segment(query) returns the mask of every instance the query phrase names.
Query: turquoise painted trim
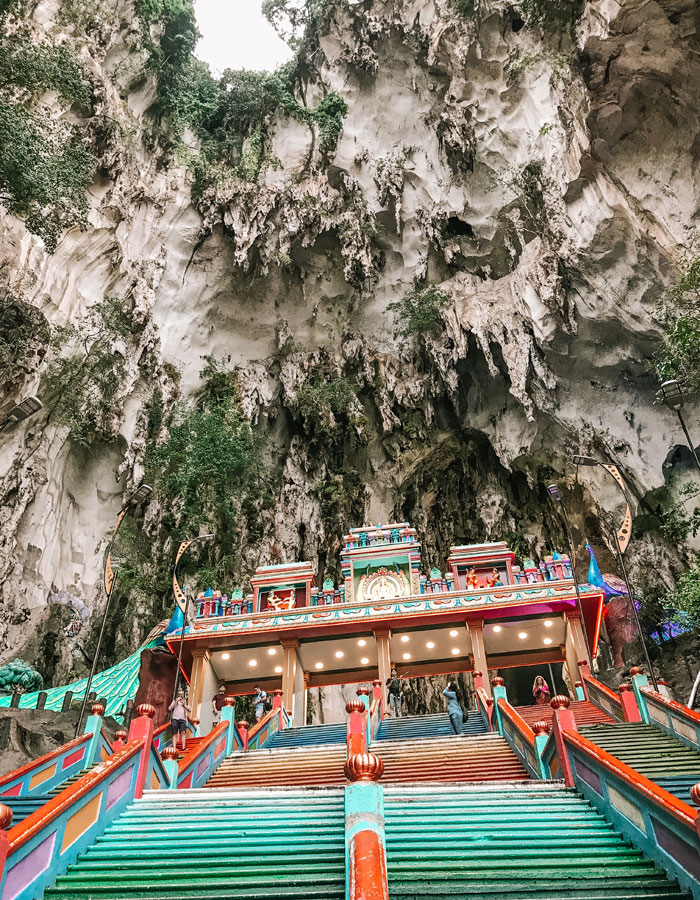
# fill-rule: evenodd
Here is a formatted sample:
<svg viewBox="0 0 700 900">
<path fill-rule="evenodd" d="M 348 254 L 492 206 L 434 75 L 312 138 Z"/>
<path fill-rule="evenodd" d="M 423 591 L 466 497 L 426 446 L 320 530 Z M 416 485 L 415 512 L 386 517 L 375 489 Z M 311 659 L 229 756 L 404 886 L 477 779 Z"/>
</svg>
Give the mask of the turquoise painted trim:
<svg viewBox="0 0 700 900">
<path fill-rule="evenodd" d="M 227 755 L 226 750 L 227 741 L 226 734 L 231 724 L 227 721 L 219 723 L 205 739 L 205 745 L 197 749 L 197 752 L 191 757 L 185 756 L 186 765 L 179 773 L 177 784 L 177 788 L 198 788 L 203 787 Z"/>
<path fill-rule="evenodd" d="M 586 700 L 586 696 L 582 686 L 578 686 L 575 688 L 576 698 L 577 701 L 582 701 Z"/>
<path fill-rule="evenodd" d="M 700 723 L 695 712 L 676 702 L 666 703 L 649 688 L 641 687 L 640 694 L 643 698 L 650 725 L 653 725 L 687 746 L 700 752 Z"/>
<path fill-rule="evenodd" d="M 261 720 L 262 726 L 252 737 L 249 737 L 248 750 L 257 749 L 262 748 L 279 729 L 279 714 L 273 709 L 267 713 L 265 717 Z"/>
<path fill-rule="evenodd" d="M 370 695 L 362 694 L 360 695 L 356 695 L 358 699 L 362 702 L 365 708 L 365 738 L 367 749 L 371 745 L 372 735 L 372 724 L 369 716 L 371 700 Z"/>
<path fill-rule="evenodd" d="M 649 712 L 647 706 L 646 699 L 641 689 L 648 686 L 648 679 L 646 675 L 641 674 L 632 677 L 631 680 L 634 694 L 636 699 L 642 722 L 646 724 L 650 724 Z"/>
<path fill-rule="evenodd" d="M 29 797 L 47 793 L 67 779 L 83 770 L 87 765 L 85 761 L 92 734 L 84 734 L 54 751 L 4 776 L 0 781 L 0 802 L 3 794 L 21 797 Z M 54 774 L 32 787 L 30 787 L 33 777 L 55 765 Z M 79 756 L 73 762 L 67 762 L 72 756 Z"/>
<path fill-rule="evenodd" d="M 160 637 L 146 643 L 130 656 L 114 666 L 95 675 L 90 690 L 95 692 L 97 698 L 107 698 L 105 716 L 111 716 L 123 722 L 122 712 L 128 699 L 134 699 L 138 687 L 141 656 L 143 650 L 161 643 Z M 87 683 L 86 678 L 68 685 L 48 689 L 45 709 L 57 711 L 62 708 L 64 697 L 69 690 L 73 693 L 73 701 L 82 701 Z M 25 693 L 20 697 L 19 709 L 35 709 L 39 691 Z M 10 706 L 11 696 L 0 697 L 0 708 Z"/>
<path fill-rule="evenodd" d="M 344 795 L 345 817 L 345 896 L 346 900 L 352 900 L 350 890 L 351 850 L 353 838 L 360 832 L 371 830 L 378 835 L 381 845 L 385 847 L 385 832 L 384 795 L 382 786 L 375 782 L 355 782 L 346 785 Z"/>
<path fill-rule="evenodd" d="M 85 764 L 84 768 L 100 761 L 100 750 L 102 746 L 102 716 L 92 715 L 87 716 L 83 733 L 91 735 L 85 757 Z"/>
<path fill-rule="evenodd" d="M 565 743 L 574 776 L 576 789 L 638 849 L 660 866 L 696 899 L 700 900 L 700 838 L 692 824 L 685 824 L 662 806 L 652 801 L 642 786 L 651 782 L 638 775 L 639 785 L 633 785 L 601 764 L 596 757 L 569 743 L 564 732 Z M 696 811 L 660 789 L 656 788 L 673 803 L 685 808 L 690 823 L 695 821 Z"/>
<path fill-rule="evenodd" d="M 539 755 L 536 749 L 536 739 L 529 726 L 523 723 L 524 728 L 528 728 L 530 735 L 523 733 L 516 723 L 514 718 L 517 714 L 507 702 L 500 702 L 496 699 L 496 703 L 502 735 L 525 768 L 531 778 L 538 779 L 544 777 Z M 503 690 L 503 688 L 494 688 L 494 693 L 498 690 Z M 532 743 L 527 739 L 532 736 Z"/>
<path fill-rule="evenodd" d="M 174 790 L 178 788 L 178 761 L 175 759 L 167 759 L 163 761 L 163 766 L 169 780 L 168 788 Z"/>
<path fill-rule="evenodd" d="M 492 690 L 494 702 L 494 708 L 496 719 L 498 733 L 503 737 L 503 726 L 501 714 L 498 701 L 503 698 L 507 703 L 507 692 L 505 686 L 496 685 L 492 687 Z"/>
<path fill-rule="evenodd" d="M 235 727 L 235 706 L 224 706 L 221 711 L 221 721 L 230 723 L 226 733 L 226 756 L 230 755 L 234 749 L 242 749 L 242 743 Z"/>
<path fill-rule="evenodd" d="M 557 755 L 556 741 L 552 730 L 548 735 L 536 736 L 536 742 L 542 741 L 540 750 L 538 747 L 543 774 L 542 778 L 548 779 L 554 777 L 552 773 L 552 761 Z M 561 768 L 559 764 L 557 770 L 559 773 Z"/>
<path fill-rule="evenodd" d="M 152 790 L 167 789 L 171 787 L 170 777 L 158 752 L 152 744 L 150 751 L 146 772 L 146 776 L 144 786 L 145 791 Z M 158 781 L 157 785 L 153 783 L 154 779 Z"/>
<path fill-rule="evenodd" d="M 81 779 L 59 794 L 9 832 L 10 848 L 0 883 L 0 897 L 4 900 L 40 900 L 46 887 L 54 883 L 57 876 L 64 873 L 77 857 L 133 802 L 141 752 L 142 742 L 138 741 L 130 744 L 106 762 L 87 773 Z M 76 813 L 95 801 L 99 797 L 95 819 L 69 846 L 63 847 L 67 823 Z M 19 834 L 26 834 L 31 827 L 31 837 L 20 846 L 15 845 Z M 41 845 L 52 841 L 51 853 L 42 853 Z M 35 865 L 30 864 L 32 855 L 37 857 Z M 110 786 L 117 785 L 109 798 Z M 40 865 L 42 855 L 48 864 Z M 113 802 L 107 809 L 108 798 Z"/>
</svg>

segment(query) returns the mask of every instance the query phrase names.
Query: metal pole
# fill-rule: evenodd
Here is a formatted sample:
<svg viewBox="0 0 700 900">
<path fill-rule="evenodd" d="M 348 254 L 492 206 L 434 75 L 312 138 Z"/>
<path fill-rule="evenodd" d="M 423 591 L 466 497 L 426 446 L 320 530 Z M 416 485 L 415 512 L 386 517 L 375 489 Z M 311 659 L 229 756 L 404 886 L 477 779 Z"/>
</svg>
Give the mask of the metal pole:
<svg viewBox="0 0 700 900">
<path fill-rule="evenodd" d="M 593 667 L 593 659 L 587 632 L 578 582 L 575 570 L 575 558 L 571 533 L 569 517 L 565 504 L 562 501 L 561 507 L 564 514 L 565 528 L 571 562 L 571 567 L 579 611 L 581 618 L 582 629 L 589 659 L 590 666 Z"/>
<path fill-rule="evenodd" d="M 634 615 L 646 663 L 651 677 L 654 690 L 658 692 L 658 685 L 648 652 L 644 635 L 639 618 L 638 612 L 631 587 L 616 531 L 613 527 L 614 539 L 621 569 Z"/>
<path fill-rule="evenodd" d="M 552 690 L 551 697 L 556 696 L 557 692 L 552 665 L 551 663 L 548 663 L 548 667 L 549 671 Z"/>
<path fill-rule="evenodd" d="M 180 637 L 176 671 L 172 701 L 174 702 L 176 697 L 180 679 L 181 669 L 181 665 L 184 643 L 185 629 L 186 629 L 189 612 L 190 602 L 190 595 L 186 592 L 186 598 L 185 609 L 183 612 L 183 624 Z"/>
<path fill-rule="evenodd" d="M 690 450 L 693 456 L 695 464 L 700 473 L 700 461 L 696 452 L 687 427 L 681 412 L 679 408 L 676 411 Z"/>
</svg>

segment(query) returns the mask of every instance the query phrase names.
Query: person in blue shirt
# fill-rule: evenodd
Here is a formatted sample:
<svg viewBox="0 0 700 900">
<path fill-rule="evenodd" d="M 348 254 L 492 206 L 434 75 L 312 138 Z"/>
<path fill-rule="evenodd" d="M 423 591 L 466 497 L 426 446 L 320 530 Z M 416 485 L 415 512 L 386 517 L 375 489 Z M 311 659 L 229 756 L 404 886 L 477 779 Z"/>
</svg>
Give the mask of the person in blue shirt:
<svg viewBox="0 0 700 900">
<path fill-rule="evenodd" d="M 254 700 L 256 720 L 260 720 L 263 716 L 265 712 L 265 703 L 267 696 L 266 692 L 258 685 L 255 685 L 254 688 L 256 692 Z"/>
<path fill-rule="evenodd" d="M 459 735 L 463 734 L 463 714 L 456 682 L 452 681 L 447 688 L 443 690 L 443 695 L 448 699 L 447 710 L 452 728 L 455 735 Z"/>
</svg>

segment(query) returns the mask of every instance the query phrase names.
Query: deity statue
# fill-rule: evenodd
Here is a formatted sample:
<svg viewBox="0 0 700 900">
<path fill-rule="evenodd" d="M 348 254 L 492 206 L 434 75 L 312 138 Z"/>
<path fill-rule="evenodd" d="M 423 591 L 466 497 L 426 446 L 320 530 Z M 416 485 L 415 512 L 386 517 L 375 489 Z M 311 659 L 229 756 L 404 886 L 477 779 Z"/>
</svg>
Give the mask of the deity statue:
<svg viewBox="0 0 700 900">
<path fill-rule="evenodd" d="M 466 581 L 468 589 L 475 589 L 479 587 L 479 579 L 473 566 L 467 571 Z"/>
<path fill-rule="evenodd" d="M 493 568 L 491 575 L 487 579 L 487 584 L 489 587 L 502 586 L 502 582 L 500 574 L 496 568 Z"/>
</svg>

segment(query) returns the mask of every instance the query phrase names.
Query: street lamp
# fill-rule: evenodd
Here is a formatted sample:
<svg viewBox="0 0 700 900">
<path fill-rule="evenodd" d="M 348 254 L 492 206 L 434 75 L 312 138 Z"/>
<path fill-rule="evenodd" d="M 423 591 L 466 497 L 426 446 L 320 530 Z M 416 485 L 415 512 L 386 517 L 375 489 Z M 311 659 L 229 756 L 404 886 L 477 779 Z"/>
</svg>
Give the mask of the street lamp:
<svg viewBox="0 0 700 900">
<path fill-rule="evenodd" d="M 126 514 L 130 508 L 148 497 L 153 490 L 150 486 L 142 483 L 129 497 L 120 511 L 108 546 L 103 565 L 103 582 L 106 594 L 106 601 L 105 608 L 90 671 L 85 689 L 76 729 L 75 736 L 79 735 L 88 700 L 88 696 L 96 668 L 111 602 L 112 593 L 116 582 L 117 574 L 112 568 L 111 559 L 111 554 L 119 529 Z"/>
<path fill-rule="evenodd" d="M 173 592 L 176 604 L 176 611 L 178 608 L 182 615 L 182 621 L 176 672 L 174 682 L 174 687 L 172 701 L 176 698 L 179 683 L 185 632 L 187 622 L 189 606 L 189 596 L 182 590 L 177 579 L 177 569 L 181 558 L 185 552 L 193 543 L 214 538 L 214 533 L 206 533 L 194 538 L 185 540 L 180 543 L 176 556 L 173 571 Z"/>
<path fill-rule="evenodd" d="M 657 400 L 661 401 L 670 409 L 676 412 L 683 431 L 685 435 L 688 446 L 692 454 L 696 466 L 700 472 L 700 462 L 681 411 L 684 405 L 684 396 L 681 384 L 675 378 L 662 383 L 660 390 L 656 394 Z"/>
<path fill-rule="evenodd" d="M 618 467 L 612 464 L 603 463 L 593 457 L 574 455 L 572 460 L 577 466 L 600 467 L 613 478 L 620 489 L 626 502 L 626 510 L 623 522 L 618 530 L 613 529 L 613 534 L 618 560 L 632 608 L 643 649 L 645 659 L 655 690 L 657 690 L 657 683 L 639 618 L 638 612 L 623 556 L 631 538 L 631 528 L 632 520 L 629 499 L 624 481 Z"/>
<path fill-rule="evenodd" d="M 579 612 L 581 616 L 582 629 L 591 666 L 593 662 L 593 658 L 588 637 L 583 610 L 579 586 L 575 570 L 575 559 L 568 512 L 563 501 L 563 495 L 561 490 L 557 484 L 550 484 L 547 489 L 552 500 L 560 504 L 563 513 L 565 526 L 565 534 L 567 542 L 571 564 L 571 572 L 573 577 Z"/>
<path fill-rule="evenodd" d="M 0 424 L 0 432 L 10 425 L 15 424 L 28 418 L 44 407 L 42 403 L 36 396 L 28 396 L 12 409 L 10 411 L 5 419 Z"/>
</svg>

